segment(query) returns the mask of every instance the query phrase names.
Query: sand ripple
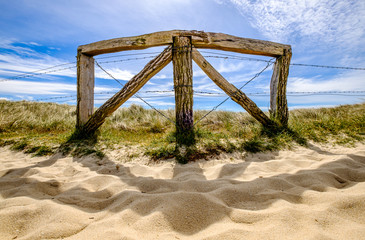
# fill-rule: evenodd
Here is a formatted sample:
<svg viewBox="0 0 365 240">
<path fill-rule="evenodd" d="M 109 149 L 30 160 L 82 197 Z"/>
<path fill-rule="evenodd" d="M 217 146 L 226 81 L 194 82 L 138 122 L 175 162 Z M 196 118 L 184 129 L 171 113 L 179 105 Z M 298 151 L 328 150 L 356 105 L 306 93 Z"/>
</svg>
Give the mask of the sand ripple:
<svg viewBox="0 0 365 240">
<path fill-rule="evenodd" d="M 0 239 L 364 239 L 365 233 L 365 145 L 360 144 L 353 148 L 320 146 L 312 145 L 308 148 L 298 148 L 294 151 L 285 151 L 248 155 L 244 157 L 219 159 L 181 165 L 168 162 L 151 165 L 116 162 L 110 155 L 102 160 L 93 157 L 73 158 L 57 154 L 51 157 L 33 158 L 24 154 L 12 152 L 7 148 L 0 148 Z"/>
</svg>

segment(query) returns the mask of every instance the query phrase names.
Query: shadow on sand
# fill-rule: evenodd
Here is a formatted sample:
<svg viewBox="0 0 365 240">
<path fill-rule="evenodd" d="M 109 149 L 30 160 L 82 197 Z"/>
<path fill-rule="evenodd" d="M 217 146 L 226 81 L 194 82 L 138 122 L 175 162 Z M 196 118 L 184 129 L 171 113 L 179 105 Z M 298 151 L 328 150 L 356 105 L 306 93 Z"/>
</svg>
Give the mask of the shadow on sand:
<svg viewBox="0 0 365 240">
<path fill-rule="evenodd" d="M 150 217 L 155 213 L 161 214 L 173 230 L 185 235 L 195 234 L 228 217 L 233 221 L 244 221 L 231 216 L 232 210 L 256 211 L 268 208 L 277 201 L 283 200 L 292 204 L 304 204 L 302 196 L 305 191 L 325 192 L 329 189 L 343 189 L 365 181 L 365 156 L 353 154 L 344 155 L 331 153 L 313 145 L 308 146 L 317 153 L 331 156 L 335 160 L 321 165 L 315 169 L 304 169 L 292 174 L 285 173 L 269 177 L 258 177 L 254 179 L 245 181 L 236 179 L 245 174 L 246 168 L 255 161 L 254 156 L 250 161 L 223 165 L 214 179 L 207 179 L 205 172 L 199 163 L 191 163 L 184 165 L 176 164 L 171 168 L 163 169 L 167 172 L 162 178 L 148 173 L 149 166 L 141 166 L 141 171 L 136 171 L 131 164 L 120 164 L 107 157 L 101 159 L 96 157 L 71 157 L 58 153 L 44 161 L 21 168 L 9 168 L 0 172 L 0 194 L 3 199 L 10 199 L 23 196 L 41 201 L 50 200 L 57 204 L 71 206 L 85 212 L 94 213 L 104 211 L 121 214 L 126 211 L 130 210 L 142 217 Z M 40 173 L 47 173 L 54 177 L 46 178 L 35 177 Z M 274 161 L 277 153 L 273 152 L 267 161 Z"/>
</svg>

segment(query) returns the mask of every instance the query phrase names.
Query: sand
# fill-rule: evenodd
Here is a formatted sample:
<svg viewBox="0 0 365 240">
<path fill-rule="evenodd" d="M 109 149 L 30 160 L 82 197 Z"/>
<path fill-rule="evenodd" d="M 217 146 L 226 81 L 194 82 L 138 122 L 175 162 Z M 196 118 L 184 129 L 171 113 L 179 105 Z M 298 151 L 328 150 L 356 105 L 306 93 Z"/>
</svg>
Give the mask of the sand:
<svg viewBox="0 0 365 240">
<path fill-rule="evenodd" d="M 111 152 L 102 160 L 92 156 L 78 158 L 57 154 L 51 157 L 34 157 L 0 147 L 0 239 L 365 239 L 365 144 L 358 144 L 353 148 L 315 145 L 311 144 L 309 148 L 297 147 L 293 150 L 267 153 L 222 155 L 216 159 L 181 165 L 168 161 L 151 164 L 143 158 L 139 161 L 129 162 L 116 152 Z"/>
</svg>

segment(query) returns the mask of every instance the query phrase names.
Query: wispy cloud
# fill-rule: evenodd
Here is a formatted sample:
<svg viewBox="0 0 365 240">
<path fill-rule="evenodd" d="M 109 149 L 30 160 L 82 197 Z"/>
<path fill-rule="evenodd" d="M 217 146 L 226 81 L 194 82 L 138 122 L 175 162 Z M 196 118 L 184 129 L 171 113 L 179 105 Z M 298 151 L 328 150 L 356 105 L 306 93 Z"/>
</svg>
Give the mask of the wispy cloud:
<svg viewBox="0 0 365 240">
<path fill-rule="evenodd" d="M 147 102 L 153 106 L 157 106 L 161 108 L 170 108 L 176 105 L 174 104 L 176 103 L 167 101 L 165 99 L 155 100 L 145 99 Z M 150 107 L 148 105 L 143 102 L 143 101 L 138 98 L 134 97 L 131 97 L 125 104 L 125 106 L 128 106 L 132 104 L 138 104 L 146 107 Z"/>
<path fill-rule="evenodd" d="M 16 80 L 11 81 L 3 82 L 0 89 L 0 94 L 9 95 L 22 95 L 26 94 L 39 95 L 61 95 L 65 94 L 76 93 L 76 84 L 68 84 L 62 83 L 46 82 L 28 81 Z M 115 89 L 106 87 L 98 86 L 100 87 L 95 87 L 95 92 L 111 91 L 115 91 Z"/>
<path fill-rule="evenodd" d="M 37 55 L 37 52 L 28 47 L 18 46 L 15 45 L 16 41 L 13 39 L 5 39 L 1 38 L 0 41 L 0 48 L 3 49 L 10 51 L 12 51 L 18 54 L 25 55 Z M 27 43 L 26 45 L 28 45 Z"/>
<path fill-rule="evenodd" d="M 309 91 L 307 92 L 314 91 L 348 91 L 365 90 L 365 72 L 357 72 L 353 71 L 348 73 L 342 74 L 331 78 L 325 77 L 319 77 L 305 78 L 295 77 L 289 78 L 287 87 L 288 91 Z"/>
<path fill-rule="evenodd" d="M 29 46 L 37 45 L 37 43 L 32 43 L 22 46 L 18 46 L 16 41 L 12 40 L 0 39 L 0 49 L 2 50 L 0 54 L 0 75 L 6 78 L 15 76 L 19 74 L 27 73 L 42 69 L 48 69 L 48 71 L 53 70 L 62 69 L 64 70 L 60 71 L 52 72 L 52 75 L 65 76 L 75 76 L 76 70 L 65 69 L 63 68 L 74 67 L 75 64 L 64 65 L 57 68 L 49 69 L 50 68 L 55 66 L 64 64 L 68 62 L 45 53 L 35 51 Z"/>
<path fill-rule="evenodd" d="M 135 74 L 133 73 L 129 70 L 124 70 L 117 68 L 111 68 L 106 71 L 113 76 L 115 78 L 119 80 L 129 81 L 130 79 L 134 77 Z M 111 77 L 103 71 L 97 68 L 96 70 L 95 68 L 95 77 L 98 78 L 108 79 L 115 80 Z"/>
<path fill-rule="evenodd" d="M 359 1 L 345 0 L 341 1 L 325 0 L 255 0 L 227 0 L 235 5 L 244 16 L 248 17 L 252 26 L 256 28 L 269 39 L 274 41 L 285 42 L 292 41 L 299 37 L 306 41 L 315 42 L 319 40 L 323 42 L 339 44 L 343 47 L 354 46 L 358 46 L 363 43 L 364 39 L 365 13 L 365 1 Z"/>
</svg>

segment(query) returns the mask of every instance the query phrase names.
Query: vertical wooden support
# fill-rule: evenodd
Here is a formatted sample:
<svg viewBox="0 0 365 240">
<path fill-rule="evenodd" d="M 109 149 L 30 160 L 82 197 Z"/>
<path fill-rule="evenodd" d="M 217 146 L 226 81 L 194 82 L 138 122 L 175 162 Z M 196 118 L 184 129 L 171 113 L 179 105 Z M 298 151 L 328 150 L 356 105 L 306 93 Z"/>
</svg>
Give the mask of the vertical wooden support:
<svg viewBox="0 0 365 240">
<path fill-rule="evenodd" d="M 77 117 L 76 126 L 79 129 L 85 124 L 93 112 L 94 100 L 94 60 L 92 56 L 88 56 L 83 54 L 78 50 L 77 61 L 77 104 L 76 113 Z"/>
<path fill-rule="evenodd" d="M 178 144 L 187 145 L 194 143 L 193 130 L 193 95 L 192 78 L 193 74 L 192 67 L 192 52 L 191 37 L 173 37 L 173 70 L 174 78 L 175 98 L 176 122 L 177 142 Z"/>
<path fill-rule="evenodd" d="M 287 78 L 288 78 L 290 61 L 292 56 L 291 49 L 284 49 L 284 55 L 278 58 L 275 63 L 273 69 L 273 73 L 270 85 L 270 112 L 271 118 L 275 120 L 282 125 L 286 126 L 288 122 L 288 110 L 286 94 Z"/>
</svg>

